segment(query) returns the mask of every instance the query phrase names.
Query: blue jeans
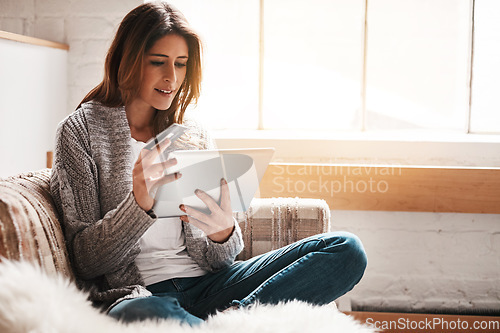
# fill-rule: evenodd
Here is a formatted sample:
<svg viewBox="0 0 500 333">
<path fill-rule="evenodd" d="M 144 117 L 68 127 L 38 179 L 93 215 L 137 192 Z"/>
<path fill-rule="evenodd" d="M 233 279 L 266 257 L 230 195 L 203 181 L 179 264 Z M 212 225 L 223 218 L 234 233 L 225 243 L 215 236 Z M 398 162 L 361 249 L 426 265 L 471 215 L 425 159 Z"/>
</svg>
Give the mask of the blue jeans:
<svg viewBox="0 0 500 333">
<path fill-rule="evenodd" d="M 261 303 L 274 303 L 295 299 L 319 305 L 330 303 L 350 290 L 360 281 L 366 267 L 367 261 L 364 249 L 360 241 L 355 235 L 345 232 L 332 232 L 312 236 L 281 248 L 255 257 L 245 261 L 239 261 L 219 271 L 198 277 L 182 278 L 174 278 L 147 286 L 154 296 L 149 297 L 124 300 L 110 310 L 109 315 L 127 322 L 152 318 L 174 318 L 191 325 L 199 324 L 211 314 L 225 309 L 233 305 L 244 307 L 257 301 Z"/>
</svg>

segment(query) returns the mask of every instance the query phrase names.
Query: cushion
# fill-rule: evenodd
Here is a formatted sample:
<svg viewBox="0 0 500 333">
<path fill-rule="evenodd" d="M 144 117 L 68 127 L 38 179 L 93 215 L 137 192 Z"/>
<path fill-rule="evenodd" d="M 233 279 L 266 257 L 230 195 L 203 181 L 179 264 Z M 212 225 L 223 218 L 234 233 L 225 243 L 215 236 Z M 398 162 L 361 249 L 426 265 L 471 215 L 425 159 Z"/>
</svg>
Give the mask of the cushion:
<svg viewBox="0 0 500 333">
<path fill-rule="evenodd" d="M 254 198 L 251 203 L 250 208 L 245 212 L 233 213 L 239 223 L 242 230 L 245 247 L 238 257 L 237 260 L 245 260 L 292 243 L 304 238 L 321 233 L 328 232 L 330 228 L 330 210 L 328 205 L 325 200 L 320 199 L 281 197 L 275 197 L 271 198 Z"/>
<path fill-rule="evenodd" d="M 0 257 L 15 260 L 23 260 L 37 263 L 45 272 L 49 274 L 58 272 L 72 279 L 73 275 L 69 262 L 63 235 L 54 204 L 51 198 L 49 185 L 51 169 L 44 169 L 38 171 L 25 173 L 0 180 Z"/>
</svg>

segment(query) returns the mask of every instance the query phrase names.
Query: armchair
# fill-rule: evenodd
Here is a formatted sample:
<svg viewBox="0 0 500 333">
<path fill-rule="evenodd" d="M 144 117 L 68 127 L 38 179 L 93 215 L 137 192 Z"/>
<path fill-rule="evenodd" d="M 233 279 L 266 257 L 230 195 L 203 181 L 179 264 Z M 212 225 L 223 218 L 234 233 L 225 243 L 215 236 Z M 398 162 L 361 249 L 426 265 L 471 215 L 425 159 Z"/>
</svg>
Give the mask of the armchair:
<svg viewBox="0 0 500 333">
<path fill-rule="evenodd" d="M 72 279 L 74 275 L 68 257 L 63 235 L 55 207 L 50 194 L 49 185 L 51 169 L 47 168 L 38 171 L 23 173 L 0 180 L 0 262 L 2 257 L 14 260 L 22 259 L 36 263 L 47 273 L 60 273 Z M 324 200 L 299 198 L 255 198 L 247 212 L 233 212 L 242 229 L 245 247 L 236 260 L 244 260 L 291 243 L 303 238 L 316 234 L 328 231 L 330 222 L 330 213 L 328 205 Z"/>
</svg>

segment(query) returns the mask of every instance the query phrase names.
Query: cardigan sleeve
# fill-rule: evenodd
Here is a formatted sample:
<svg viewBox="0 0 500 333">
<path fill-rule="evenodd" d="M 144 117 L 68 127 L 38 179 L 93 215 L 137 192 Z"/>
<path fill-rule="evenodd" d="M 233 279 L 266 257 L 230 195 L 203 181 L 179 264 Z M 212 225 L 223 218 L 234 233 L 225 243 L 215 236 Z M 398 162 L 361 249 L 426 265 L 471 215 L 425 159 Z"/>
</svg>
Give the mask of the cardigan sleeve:
<svg viewBox="0 0 500 333">
<path fill-rule="evenodd" d="M 99 195 L 98 169 L 91 155 L 87 131 L 84 125 L 83 115 L 80 119 L 68 118 L 59 124 L 56 135 L 55 163 L 52 172 L 50 184 L 51 193 L 62 221 L 67 246 L 76 274 L 83 279 L 89 279 L 122 269 L 133 261 L 139 252 L 138 241 L 141 236 L 155 220 L 144 211 L 136 202 L 131 191 L 116 208 L 108 212 L 101 218 Z"/>
<path fill-rule="evenodd" d="M 217 271 L 234 263 L 235 257 L 243 250 L 243 241 L 240 227 L 235 219 L 235 227 L 229 239 L 222 243 L 217 243 L 211 240 L 202 230 L 191 224 L 183 222 L 183 224 L 186 236 L 186 247 L 189 254 L 198 264 L 202 268 L 208 271 L 213 272 Z"/>
</svg>

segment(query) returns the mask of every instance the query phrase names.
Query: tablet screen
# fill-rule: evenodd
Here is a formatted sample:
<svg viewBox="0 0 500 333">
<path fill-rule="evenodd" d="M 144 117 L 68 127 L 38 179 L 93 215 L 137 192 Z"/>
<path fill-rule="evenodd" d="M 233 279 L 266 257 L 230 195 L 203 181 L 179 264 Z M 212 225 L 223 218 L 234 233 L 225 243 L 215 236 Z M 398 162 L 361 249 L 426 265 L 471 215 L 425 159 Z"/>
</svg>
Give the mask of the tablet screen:
<svg viewBox="0 0 500 333">
<path fill-rule="evenodd" d="M 169 153 L 169 158 L 176 157 L 178 164 L 165 170 L 166 174 L 181 171 L 182 177 L 177 180 L 160 187 L 156 193 L 154 211 L 160 217 L 167 217 L 185 215 L 178 207 L 181 203 L 195 208 L 207 214 L 211 213 L 204 203 L 193 193 L 197 189 L 201 189 L 209 195 L 220 205 L 220 181 L 222 177 L 227 180 L 230 193 L 232 211 L 246 211 L 258 189 L 260 181 L 274 152 L 274 148 L 259 148 L 257 149 L 227 150 L 180 150 Z"/>
</svg>

